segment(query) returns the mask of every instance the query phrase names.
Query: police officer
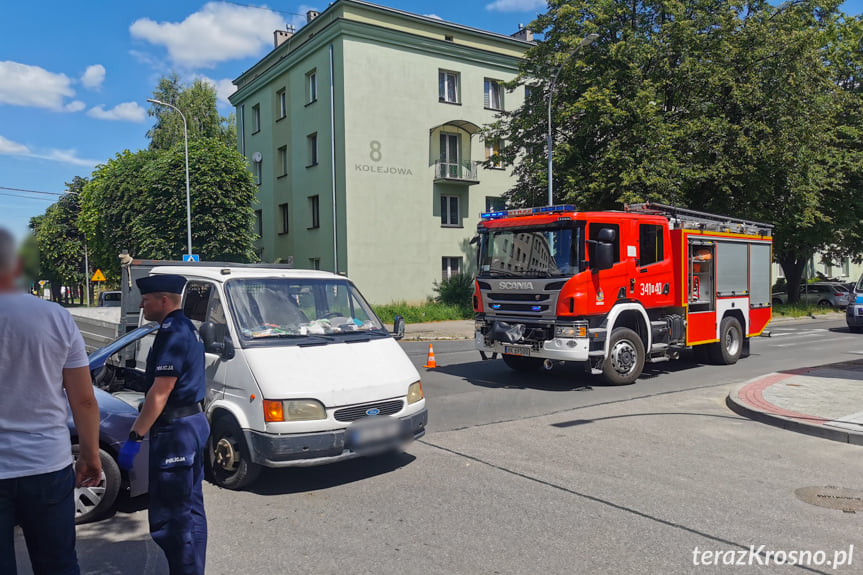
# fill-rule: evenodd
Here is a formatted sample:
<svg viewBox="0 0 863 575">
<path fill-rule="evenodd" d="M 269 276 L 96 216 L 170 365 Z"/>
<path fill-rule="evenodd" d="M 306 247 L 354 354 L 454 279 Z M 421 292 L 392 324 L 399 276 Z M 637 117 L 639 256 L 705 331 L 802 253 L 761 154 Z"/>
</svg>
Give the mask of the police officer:
<svg viewBox="0 0 863 575">
<path fill-rule="evenodd" d="M 201 407 L 205 394 L 206 382 L 203 345 L 196 329 L 181 309 L 181 295 L 186 279 L 176 275 L 154 275 L 136 280 L 142 297 L 140 306 L 147 321 L 159 321 L 161 325 L 147 359 L 146 370 L 146 398 L 142 409 L 119 455 L 120 467 L 130 469 L 144 437 L 149 431 L 149 524 L 151 536 L 166 554 L 171 574 L 204 574 L 207 532 L 202 489 L 204 447 L 209 434 L 209 425 Z"/>
</svg>

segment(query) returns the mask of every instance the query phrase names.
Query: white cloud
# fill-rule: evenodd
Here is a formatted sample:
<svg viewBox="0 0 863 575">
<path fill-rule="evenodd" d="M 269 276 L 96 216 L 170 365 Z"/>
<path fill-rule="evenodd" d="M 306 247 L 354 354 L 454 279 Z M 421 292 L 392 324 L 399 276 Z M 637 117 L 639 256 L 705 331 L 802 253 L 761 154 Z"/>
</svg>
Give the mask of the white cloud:
<svg viewBox="0 0 863 575">
<path fill-rule="evenodd" d="M 63 74 L 52 73 L 40 67 L 28 65 L 10 61 L 0 61 L 0 104 L 45 108 L 61 112 L 64 108 L 63 98 L 75 96 L 75 92 L 71 87 L 72 80 Z"/>
<path fill-rule="evenodd" d="M 437 15 L 432 13 L 433 14 L 425 14 L 424 16 L 435 19 L 439 20 L 443 20 L 444 19 Z"/>
<path fill-rule="evenodd" d="M 232 107 L 232 106 L 227 98 L 237 90 L 230 79 L 215 80 L 203 75 L 199 75 L 198 78 L 210 84 L 216 89 L 217 95 L 217 105 L 224 107 Z"/>
<path fill-rule="evenodd" d="M 67 104 L 63 107 L 64 111 L 71 112 L 77 112 L 82 110 L 86 108 L 86 104 L 78 99 Z"/>
<path fill-rule="evenodd" d="M 36 152 L 32 151 L 28 146 L 12 141 L 0 136 L 0 155 L 41 159 L 61 163 L 92 168 L 100 162 L 96 160 L 92 160 L 78 157 L 76 150 L 48 149 L 44 151 Z"/>
<path fill-rule="evenodd" d="M 146 110 L 136 102 L 128 102 L 119 104 L 110 110 L 105 110 L 101 104 L 88 110 L 87 115 L 91 117 L 103 120 L 124 121 L 140 123 L 146 121 Z"/>
<path fill-rule="evenodd" d="M 548 7 L 546 0 L 497 0 L 485 6 L 487 11 L 510 12 L 535 12 L 544 10 Z"/>
<path fill-rule="evenodd" d="M 132 36 L 166 48 L 171 60 L 178 65 L 189 67 L 212 67 L 221 62 L 230 60 L 256 56 L 266 47 L 271 46 L 273 30 L 285 27 L 284 19 L 278 14 L 269 10 L 214 2 L 210 2 L 181 22 L 156 22 L 148 18 L 139 19 L 129 27 Z"/>
<path fill-rule="evenodd" d="M 0 135 L 0 155 L 21 155 L 29 153 L 29 148 L 24 145 L 7 139 Z"/>
<path fill-rule="evenodd" d="M 84 74 L 80 78 L 81 83 L 87 88 L 93 90 L 97 90 L 101 87 L 106 75 L 106 70 L 102 65 L 96 64 L 98 65 L 92 65 L 87 67 Z"/>
</svg>

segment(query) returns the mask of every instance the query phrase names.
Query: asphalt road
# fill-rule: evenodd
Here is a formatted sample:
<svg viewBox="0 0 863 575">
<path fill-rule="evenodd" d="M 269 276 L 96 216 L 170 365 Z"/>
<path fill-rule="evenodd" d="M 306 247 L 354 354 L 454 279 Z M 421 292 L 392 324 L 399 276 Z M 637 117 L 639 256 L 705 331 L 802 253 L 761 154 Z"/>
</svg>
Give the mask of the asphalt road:
<svg viewBox="0 0 863 575">
<path fill-rule="evenodd" d="M 863 491 L 862 448 L 788 432 L 738 417 L 723 404 L 726 394 L 737 383 L 776 370 L 840 361 L 863 354 L 863 336 L 848 333 L 841 320 L 774 326 L 773 337 L 754 340 L 751 355 L 734 366 L 702 366 L 686 359 L 655 365 L 633 386 L 611 387 L 571 366 L 526 376 L 509 372 L 501 361 L 481 362 L 469 342 L 435 342 L 437 370 L 421 370 L 430 413 L 429 433 L 400 456 L 374 460 L 357 460 L 320 468 L 266 471 L 250 491 L 230 492 L 205 483 L 205 499 L 209 517 L 208 573 L 465 573 L 611 573 L 616 574 L 726 572 L 738 569 L 748 573 L 863 573 L 863 533 L 860 514 L 810 505 L 794 495 L 799 488 L 835 486 Z M 130 501 L 111 519 L 78 528 L 82 573 L 165 574 L 165 562 L 146 532 L 146 498 Z M 832 565 L 791 566 L 763 565 L 768 552 L 805 552 Z M 417 366 L 425 364 L 427 344 L 404 344 Z M 704 551 L 721 552 L 719 565 L 702 565 L 717 559 Z M 722 564 L 732 560 L 755 564 L 747 567 Z M 19 535 L 19 558 L 26 555 Z"/>
</svg>

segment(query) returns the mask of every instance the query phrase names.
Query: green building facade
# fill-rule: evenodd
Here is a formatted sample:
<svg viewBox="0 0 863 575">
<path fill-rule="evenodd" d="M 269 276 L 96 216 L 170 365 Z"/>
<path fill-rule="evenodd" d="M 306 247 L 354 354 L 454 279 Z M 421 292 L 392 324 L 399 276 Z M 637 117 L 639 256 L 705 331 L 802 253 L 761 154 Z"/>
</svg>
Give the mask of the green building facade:
<svg viewBox="0 0 863 575">
<path fill-rule="evenodd" d="M 520 60 L 531 44 L 527 31 L 508 37 L 355 0 L 339 0 L 319 14 L 310 12 L 308 24 L 296 33 L 276 31 L 275 49 L 236 80 L 237 91 L 230 99 L 237 109 L 239 144 L 258 182 L 258 248 L 262 261 L 292 261 L 295 267 L 324 269 L 349 275 L 373 303 L 418 302 L 433 294 L 433 283 L 458 272 L 473 273 L 476 252 L 471 244 L 480 212 L 502 207 L 502 194 L 515 183 L 508 167 L 486 168 L 481 165 L 502 144 L 483 140 L 478 131 L 502 110 L 512 110 L 523 104 L 523 88 L 507 93 L 500 84 L 515 77 Z"/>
</svg>

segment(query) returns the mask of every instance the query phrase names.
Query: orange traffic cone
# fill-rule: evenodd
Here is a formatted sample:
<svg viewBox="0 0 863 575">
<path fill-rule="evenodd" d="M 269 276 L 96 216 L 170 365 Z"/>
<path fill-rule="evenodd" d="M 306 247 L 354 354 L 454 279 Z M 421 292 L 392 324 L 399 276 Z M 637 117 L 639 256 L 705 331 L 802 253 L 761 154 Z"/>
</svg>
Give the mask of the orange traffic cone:
<svg viewBox="0 0 863 575">
<path fill-rule="evenodd" d="M 427 368 L 436 368 L 436 362 L 433 348 L 432 344 L 429 344 L 429 347 L 427 363 L 422 367 Z"/>
</svg>

